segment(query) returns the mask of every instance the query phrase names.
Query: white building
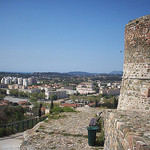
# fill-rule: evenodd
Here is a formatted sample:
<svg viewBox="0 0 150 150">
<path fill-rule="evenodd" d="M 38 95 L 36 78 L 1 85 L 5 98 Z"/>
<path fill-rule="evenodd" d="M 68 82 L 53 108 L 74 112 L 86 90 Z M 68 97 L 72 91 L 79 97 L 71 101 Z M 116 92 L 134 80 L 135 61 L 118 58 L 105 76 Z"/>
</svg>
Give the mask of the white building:
<svg viewBox="0 0 150 150">
<path fill-rule="evenodd" d="M 28 79 L 23 79 L 23 84 L 24 86 L 28 86 Z"/>
<path fill-rule="evenodd" d="M 32 85 L 33 83 L 33 78 L 31 77 L 32 78 L 28 78 L 28 85 Z"/>
<path fill-rule="evenodd" d="M 95 93 L 95 91 L 93 89 L 93 84 L 91 83 L 79 83 L 81 84 L 77 85 L 76 89 L 78 93 L 79 92 L 81 94 Z"/>
<path fill-rule="evenodd" d="M 45 92 L 52 91 L 52 87 L 48 86 L 50 87 L 39 87 L 40 90 L 45 90 Z"/>
<path fill-rule="evenodd" d="M 21 85 L 23 84 L 23 78 L 18 78 L 18 84 Z"/>
<path fill-rule="evenodd" d="M 66 98 L 67 96 L 66 91 L 45 91 L 45 93 L 46 99 L 50 99 L 50 95 L 56 95 L 57 97 L 57 99 Z"/>
<path fill-rule="evenodd" d="M 22 91 L 26 93 L 40 93 L 40 89 L 36 88 L 32 89 L 19 89 L 19 91 Z"/>
<path fill-rule="evenodd" d="M 4 84 L 10 84 L 11 82 L 10 78 L 8 76 L 6 79 L 5 77 L 5 81 Z"/>
<path fill-rule="evenodd" d="M 99 93 L 102 94 L 114 95 L 115 96 L 120 94 L 120 89 L 116 88 L 112 88 L 114 89 L 100 89 Z"/>
<path fill-rule="evenodd" d="M 1 81 L 2 84 L 5 84 L 5 78 L 2 78 Z"/>
<path fill-rule="evenodd" d="M 72 87 L 62 87 L 61 89 L 57 89 L 57 91 L 66 91 L 66 94 L 71 95 L 77 94 L 77 91 L 72 89 L 74 88 Z"/>
<path fill-rule="evenodd" d="M 17 85 L 18 81 L 16 77 L 13 77 L 12 81 L 13 81 L 15 85 L 16 83 Z"/>
</svg>

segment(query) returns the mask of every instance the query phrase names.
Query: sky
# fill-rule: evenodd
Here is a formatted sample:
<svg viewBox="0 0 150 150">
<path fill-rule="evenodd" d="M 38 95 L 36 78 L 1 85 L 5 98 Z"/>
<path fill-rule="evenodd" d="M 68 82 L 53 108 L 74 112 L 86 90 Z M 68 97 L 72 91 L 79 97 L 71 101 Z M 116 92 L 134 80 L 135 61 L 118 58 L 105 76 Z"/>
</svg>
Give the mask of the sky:
<svg viewBox="0 0 150 150">
<path fill-rule="evenodd" d="M 146 15 L 150 15 L 150 0 L 0 0 L 0 71 L 23 72 L 59 72 L 82 71 L 94 73 L 108 73 L 112 71 L 123 71 L 124 51 L 124 30 L 125 26 L 129 21 Z"/>
</svg>

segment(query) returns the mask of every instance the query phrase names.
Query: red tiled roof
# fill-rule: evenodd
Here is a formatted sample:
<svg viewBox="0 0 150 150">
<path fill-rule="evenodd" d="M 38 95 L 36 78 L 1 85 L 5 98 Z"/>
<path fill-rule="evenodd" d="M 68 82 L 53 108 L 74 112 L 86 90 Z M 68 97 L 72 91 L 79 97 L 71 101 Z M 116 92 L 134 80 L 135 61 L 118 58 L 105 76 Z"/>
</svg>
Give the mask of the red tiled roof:
<svg viewBox="0 0 150 150">
<path fill-rule="evenodd" d="M 29 108 L 29 106 L 24 105 L 21 107 L 25 108 Z"/>
<path fill-rule="evenodd" d="M 5 103 L 1 103 L 3 104 L 0 104 L 0 106 L 9 105 Z"/>
<path fill-rule="evenodd" d="M 8 100 L 4 100 L 1 102 L 8 103 L 10 102 Z"/>
<path fill-rule="evenodd" d="M 69 107 L 80 107 L 78 106 L 80 105 L 76 104 L 65 103 L 61 104 L 62 106 Z"/>
<path fill-rule="evenodd" d="M 92 106 L 97 104 L 96 103 L 89 103 L 88 106 Z"/>
<path fill-rule="evenodd" d="M 26 101 L 22 101 L 18 102 L 20 104 L 24 104 L 28 102 Z"/>
</svg>

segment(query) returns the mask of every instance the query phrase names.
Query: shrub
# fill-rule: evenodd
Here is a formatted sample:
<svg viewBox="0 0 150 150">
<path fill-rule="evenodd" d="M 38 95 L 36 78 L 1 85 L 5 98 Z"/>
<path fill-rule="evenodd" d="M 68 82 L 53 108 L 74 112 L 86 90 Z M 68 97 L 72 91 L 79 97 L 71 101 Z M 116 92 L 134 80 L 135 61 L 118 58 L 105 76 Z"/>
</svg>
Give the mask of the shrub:
<svg viewBox="0 0 150 150">
<path fill-rule="evenodd" d="M 96 141 L 96 145 L 100 146 L 104 146 L 104 139 L 105 141 L 104 136 L 103 124 L 102 119 L 99 119 L 99 121 L 97 125 L 98 126 L 100 127 L 100 134 L 101 135 L 97 136 Z"/>
<path fill-rule="evenodd" d="M 60 107 L 57 106 L 55 107 L 50 111 L 53 113 L 59 113 L 63 112 L 63 109 Z"/>
<path fill-rule="evenodd" d="M 5 129 L 4 128 L 0 128 L 0 137 L 2 137 L 6 135 Z"/>
<path fill-rule="evenodd" d="M 77 112 L 75 110 L 69 107 L 63 107 L 63 112 Z"/>
<path fill-rule="evenodd" d="M 69 107 L 64 107 L 62 108 L 57 106 L 55 107 L 51 110 L 51 112 L 57 114 L 55 113 L 68 112 L 77 112 L 75 110 Z"/>
</svg>

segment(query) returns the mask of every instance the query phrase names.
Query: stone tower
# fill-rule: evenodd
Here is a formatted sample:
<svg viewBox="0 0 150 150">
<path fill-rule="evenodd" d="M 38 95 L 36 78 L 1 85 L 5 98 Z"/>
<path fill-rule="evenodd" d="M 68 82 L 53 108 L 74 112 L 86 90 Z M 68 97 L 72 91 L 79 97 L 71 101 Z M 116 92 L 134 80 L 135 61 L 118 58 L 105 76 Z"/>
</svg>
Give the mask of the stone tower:
<svg viewBox="0 0 150 150">
<path fill-rule="evenodd" d="M 144 111 L 150 111 L 150 15 L 147 15 L 129 22 L 126 26 L 125 29 L 125 37 L 124 66 L 123 73 L 121 90 L 119 99 L 118 108 L 119 109 L 125 110 Z"/>
</svg>

